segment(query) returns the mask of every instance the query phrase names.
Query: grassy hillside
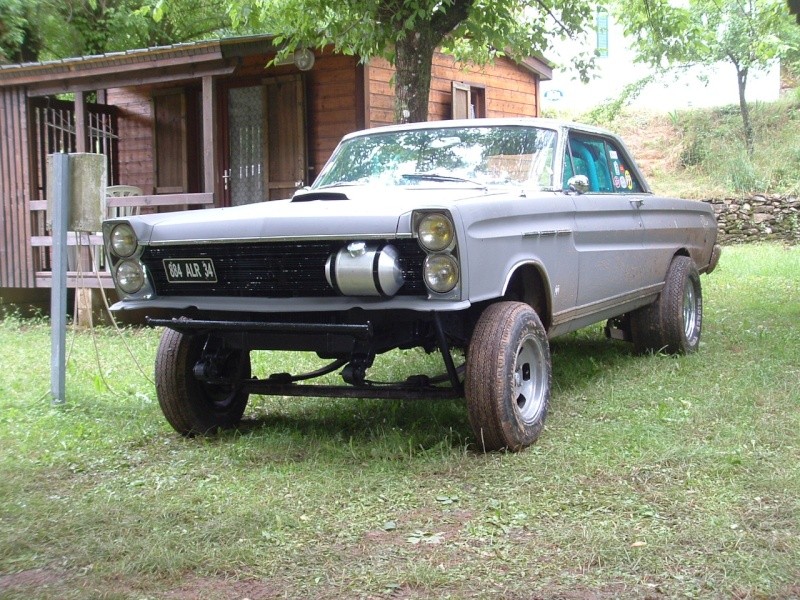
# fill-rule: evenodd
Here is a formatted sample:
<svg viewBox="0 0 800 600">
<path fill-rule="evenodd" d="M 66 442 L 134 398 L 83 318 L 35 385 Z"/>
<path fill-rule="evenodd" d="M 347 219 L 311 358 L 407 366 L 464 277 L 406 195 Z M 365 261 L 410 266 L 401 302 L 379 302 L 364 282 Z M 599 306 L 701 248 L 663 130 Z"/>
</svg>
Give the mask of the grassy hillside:
<svg viewBox="0 0 800 600">
<path fill-rule="evenodd" d="M 576 119 L 608 127 L 623 137 L 657 193 L 699 198 L 761 193 L 800 194 L 800 88 L 785 98 L 773 103 L 755 103 L 750 106 L 755 136 L 755 150 L 752 157 L 748 157 L 743 140 L 741 116 L 737 105 L 711 109 L 678 110 L 667 114 L 643 114 L 604 106 Z"/>
</svg>

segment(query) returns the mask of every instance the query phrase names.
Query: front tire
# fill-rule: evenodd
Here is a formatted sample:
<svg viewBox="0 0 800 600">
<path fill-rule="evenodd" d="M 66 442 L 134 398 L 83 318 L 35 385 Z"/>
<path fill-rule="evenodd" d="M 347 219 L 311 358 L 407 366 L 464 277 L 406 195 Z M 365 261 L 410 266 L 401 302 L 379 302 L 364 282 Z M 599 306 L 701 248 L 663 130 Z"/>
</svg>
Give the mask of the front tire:
<svg viewBox="0 0 800 600">
<path fill-rule="evenodd" d="M 542 431 L 549 404 L 551 384 L 551 358 L 546 332 L 536 312 L 526 304 L 518 302 L 499 302 L 489 306 L 482 314 L 476 326 L 469 346 L 465 379 L 466 396 L 470 423 L 479 446 L 485 451 L 502 450 L 519 451 L 534 443 Z"/>
<path fill-rule="evenodd" d="M 157 354 L 155 366 L 155 378 L 158 401 L 167 420 L 176 431 L 187 436 L 215 433 L 220 428 L 229 428 L 239 423 L 246 407 L 250 395 L 237 389 L 236 383 L 250 377 L 251 367 L 248 352 L 240 350 L 228 350 L 220 362 L 220 382 L 210 383 L 199 380 L 194 373 L 194 368 L 201 357 L 209 337 L 204 335 L 188 335 L 167 328 L 162 335 Z"/>
<path fill-rule="evenodd" d="M 702 292 L 699 274 L 691 258 L 677 255 L 669 266 L 664 287 L 655 302 L 631 313 L 631 332 L 636 352 L 640 353 L 653 352 L 665 352 L 669 354 L 689 354 L 695 352 L 699 346 L 702 324 L 703 311 Z"/>
</svg>

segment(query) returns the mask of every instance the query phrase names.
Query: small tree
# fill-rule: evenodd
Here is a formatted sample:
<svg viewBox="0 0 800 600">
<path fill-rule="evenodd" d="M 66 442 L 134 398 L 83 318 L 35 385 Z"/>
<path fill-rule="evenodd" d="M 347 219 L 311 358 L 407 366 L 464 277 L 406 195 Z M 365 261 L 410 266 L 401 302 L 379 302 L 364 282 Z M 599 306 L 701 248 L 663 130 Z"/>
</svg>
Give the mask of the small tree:
<svg viewBox="0 0 800 600">
<path fill-rule="evenodd" d="M 583 30 L 591 15 L 591 5 L 582 0 L 344 0 L 334 3 L 327 0 L 231 0 L 234 25 L 246 25 L 252 29 L 277 34 L 276 42 L 284 45 L 284 53 L 303 46 L 314 47 L 333 46 L 337 52 L 355 55 L 366 61 L 374 57 L 383 57 L 395 66 L 395 117 L 397 121 L 426 121 L 427 117 L 433 54 L 438 46 L 458 59 L 484 64 L 503 54 L 517 60 L 544 51 L 553 35 L 573 35 Z"/>
<path fill-rule="evenodd" d="M 668 0 L 617 0 L 617 15 L 627 35 L 634 39 L 633 45 L 640 61 L 646 62 L 659 69 L 665 69 L 675 66 L 710 65 L 722 62 L 730 63 L 735 68 L 745 144 L 749 155 L 753 150 L 753 131 L 745 95 L 749 74 L 753 69 L 766 68 L 771 61 L 785 55 L 797 46 L 798 32 L 786 10 L 782 0 L 689 0 L 679 6 L 671 4 Z"/>
</svg>

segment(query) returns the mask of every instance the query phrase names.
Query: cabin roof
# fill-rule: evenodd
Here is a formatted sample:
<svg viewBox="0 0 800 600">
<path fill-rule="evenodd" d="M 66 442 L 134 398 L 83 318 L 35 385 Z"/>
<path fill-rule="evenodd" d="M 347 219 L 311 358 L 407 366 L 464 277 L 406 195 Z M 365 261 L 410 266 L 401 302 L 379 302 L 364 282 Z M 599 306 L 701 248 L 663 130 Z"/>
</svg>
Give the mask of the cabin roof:
<svg viewBox="0 0 800 600">
<path fill-rule="evenodd" d="M 42 95 L 56 92 L 89 90 L 106 87 L 141 84 L 190 77 L 227 74 L 235 68 L 239 58 L 250 55 L 275 52 L 272 35 L 257 35 L 226 38 L 177 44 L 55 60 L 17 64 L 0 65 L 0 87 L 11 86 L 26 86 L 29 90 Z"/>
<path fill-rule="evenodd" d="M 143 84 L 159 81 L 184 78 L 188 75 L 194 78 L 210 75 L 220 75 L 230 73 L 238 64 L 238 59 L 248 56 L 274 53 L 277 49 L 273 42 L 274 35 L 250 35 L 183 43 L 86 56 L 17 64 L 0 64 L 0 87 L 15 86 L 26 86 L 35 95 L 43 95 L 68 91 L 83 91 L 116 86 Z M 542 79 L 550 79 L 552 75 L 552 64 L 544 58 L 532 56 L 523 59 L 520 65 Z"/>
</svg>

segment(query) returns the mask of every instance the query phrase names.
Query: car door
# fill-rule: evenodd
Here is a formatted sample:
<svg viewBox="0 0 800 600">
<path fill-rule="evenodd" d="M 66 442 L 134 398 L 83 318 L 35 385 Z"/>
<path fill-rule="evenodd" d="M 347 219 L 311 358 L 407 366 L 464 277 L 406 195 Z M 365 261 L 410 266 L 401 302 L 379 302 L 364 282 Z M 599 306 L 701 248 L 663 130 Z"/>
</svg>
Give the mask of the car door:
<svg viewBox="0 0 800 600">
<path fill-rule="evenodd" d="M 645 285 L 647 268 L 643 259 L 644 227 L 639 208 L 641 185 L 623 159 L 620 150 L 613 141 L 600 136 L 570 131 L 564 162 L 564 186 L 573 175 L 583 175 L 588 181 L 588 190 L 584 193 L 576 193 L 573 197 L 575 205 L 575 244 L 579 257 L 577 304 L 578 311 L 587 314 L 621 303 L 633 296 Z"/>
</svg>

